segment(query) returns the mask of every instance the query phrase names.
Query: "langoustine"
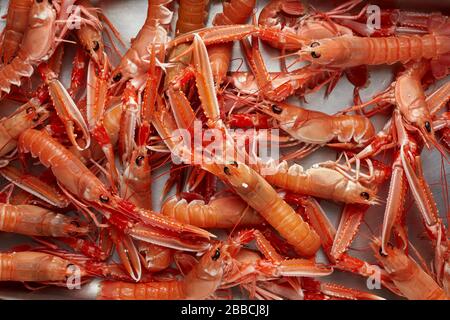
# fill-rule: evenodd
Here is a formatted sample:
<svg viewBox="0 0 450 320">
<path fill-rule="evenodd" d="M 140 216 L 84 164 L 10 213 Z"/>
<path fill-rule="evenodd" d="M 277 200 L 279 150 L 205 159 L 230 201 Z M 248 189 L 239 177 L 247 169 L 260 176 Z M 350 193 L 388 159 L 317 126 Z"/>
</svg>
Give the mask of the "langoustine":
<svg viewBox="0 0 450 320">
<path fill-rule="evenodd" d="M 450 97 L 446 84 L 427 98 L 425 88 L 449 71 L 436 72 L 439 65 L 446 66 L 445 42 L 438 53 L 423 52 L 416 54 L 428 40 L 446 40 L 446 17 L 438 14 L 399 15 L 407 20 L 397 21 L 397 10 L 382 12 L 382 28 L 373 33 L 364 25 L 368 12 L 354 10 L 362 1 L 352 0 L 327 12 L 311 10 L 298 1 L 271 1 L 260 16 L 261 25 L 244 24 L 255 2 L 231 1 L 224 3 L 224 13 L 216 18 L 217 26 L 204 28 L 208 1 L 181 1 L 178 37 L 170 42 L 171 1 L 150 1 L 145 24 L 117 67 L 102 40 L 101 11 L 82 0 L 82 29 L 77 30 L 79 46 L 88 51 L 88 55 L 77 52 L 70 91 L 59 80 L 60 61 L 64 53 L 56 38 L 64 37 L 67 27 L 56 23 L 74 19 L 65 9 L 76 1 L 50 2 L 44 0 L 31 4 L 56 14 L 52 28 L 43 29 L 54 41 L 41 41 L 47 54 L 25 62 L 38 67 L 44 82 L 26 105 L 1 122 L 5 126 L 3 149 L 1 174 L 9 181 L 0 197 L 12 203 L 1 205 L 2 230 L 30 236 L 46 248 L 32 248 L 27 252 L 2 254 L 1 276 L 8 280 L 64 285 L 72 273 L 66 269 L 74 265 L 81 268 L 83 281 L 89 281 L 92 276 L 103 278 L 98 297 L 107 299 L 214 298 L 234 287 L 241 287 L 251 299 L 380 299 L 376 295 L 309 278 L 328 275 L 334 270 L 346 271 L 370 278 L 375 266 L 347 253 L 368 208 L 384 203 L 377 193 L 390 171 L 390 165 L 380 170 L 373 155 L 394 148 L 393 173 L 379 246 L 382 284 L 397 295 L 412 298 L 446 298 L 450 281 L 447 230 L 434 199 L 440 195 L 426 182 L 419 157 L 423 144 L 436 146 L 445 158 L 445 153 L 434 133 L 445 140 L 449 122 L 446 113 L 438 114 Z M 388 89 L 367 103 L 359 103 L 332 115 L 287 104 L 284 100 L 295 93 L 301 96 L 326 86 L 329 95 L 345 68 L 362 61 L 347 61 L 344 65 L 320 63 L 321 46 L 347 39 L 368 43 L 395 42 L 390 37 L 406 26 L 414 36 L 400 35 L 397 40 L 420 45 L 404 55 L 370 62 L 384 64 L 399 60 L 407 67 Z M 302 146 L 280 159 L 297 160 L 310 152 L 325 146 L 346 150 L 337 161 L 321 161 L 307 170 L 298 165 L 259 159 L 247 143 L 241 147 L 233 140 L 243 136 L 231 134 L 229 128 L 251 127 L 250 141 L 262 130 L 275 127 L 282 130 L 283 147 Z M 404 255 L 408 261 L 414 247 L 407 234 L 402 207 L 406 196 L 407 184 L 420 211 L 426 232 L 434 251 L 432 273 L 424 261 L 393 272 L 390 263 Z M 259 52 L 258 38 L 282 50 L 300 50 L 300 55 L 314 62 L 310 66 L 289 72 L 283 62 L 281 74 L 265 71 L 265 58 Z M 227 73 L 229 57 L 225 54 L 218 69 L 211 54 L 219 47 L 228 49 L 236 39 L 242 41 L 245 57 L 255 78 L 246 73 Z M 202 136 L 216 129 L 224 147 L 232 149 L 225 157 L 217 156 L 202 142 L 201 146 L 180 143 L 177 128 L 193 133 L 200 128 Z M 160 204 L 151 202 L 158 168 L 167 163 L 171 164 L 170 180 L 163 194 L 177 181 L 177 196 L 163 202 L 160 213 L 151 210 Z M 340 227 L 336 231 L 314 197 L 343 203 Z M 381 110 L 392 117 L 377 135 L 370 117 Z M 25 152 L 31 152 L 48 169 L 41 174 L 27 167 Z M 273 8 L 291 16 L 294 29 L 282 19 L 269 26 L 273 16 L 264 15 Z M 200 228 L 223 228 L 230 238 L 217 245 L 211 233 Z M 26 83 L 12 81 L 20 87 L 7 97 L 27 101 Z M 314 262 L 319 245 L 323 248 L 330 266 Z M 213 162 L 191 163 L 199 149 Z M 27 269 L 28 276 L 16 272 L 25 261 L 42 273 Z M 120 261 L 116 266 L 103 263 L 112 256 L 114 244 Z M 16 30 L 27 38 L 35 31 L 30 25 Z M 74 209 L 82 216 L 78 219 L 58 214 Z M 392 233 L 400 251 L 395 253 L 389 243 Z M 369 113 L 363 108 L 370 103 L 382 103 Z M 245 247 L 254 238 L 259 252 Z M 20 48 L 18 53 L 7 53 L 13 60 L 21 58 Z M 422 296 L 415 293 L 411 286 L 424 288 Z M 189 251 L 204 254 L 199 263 L 193 255 Z M 237 154 L 250 157 L 229 160 L 228 156 Z M 261 229 L 248 232 L 239 229 L 246 226 Z M 186 11 L 186 4 L 194 4 L 196 11 Z M 22 170 L 15 169 L 16 160 L 21 161 Z M 61 245 L 69 246 L 71 252 L 58 249 Z M 177 53 L 166 58 L 166 50 Z M 232 79 L 234 88 L 223 82 Z M 299 21 L 304 9 L 307 15 Z M 172 269 L 173 261 L 180 271 Z"/>
</svg>

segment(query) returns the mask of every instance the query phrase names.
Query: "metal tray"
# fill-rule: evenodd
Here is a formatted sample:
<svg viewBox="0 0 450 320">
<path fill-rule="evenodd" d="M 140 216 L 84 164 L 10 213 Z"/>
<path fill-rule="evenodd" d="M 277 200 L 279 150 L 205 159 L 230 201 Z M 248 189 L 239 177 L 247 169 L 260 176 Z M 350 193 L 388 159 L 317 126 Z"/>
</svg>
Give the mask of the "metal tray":
<svg viewBox="0 0 450 320">
<path fill-rule="evenodd" d="M 147 0 L 109 0 L 99 1 L 99 5 L 121 33 L 124 39 L 131 39 L 138 32 L 144 21 L 147 9 Z M 0 283 L 0 299 L 94 299 L 98 288 L 98 281 L 97 280 L 82 286 L 81 290 L 70 290 L 59 288 L 49 287 L 35 291 L 29 291 L 20 284 Z M 352 104 L 352 97 L 353 87 L 344 76 L 339 82 L 330 96 L 325 99 L 323 90 L 307 96 L 305 104 L 297 99 L 290 100 L 302 106 L 332 114 L 341 108 Z M 365 220 L 357 237 L 352 245 L 351 254 L 369 261 L 374 261 L 367 241 L 374 235 L 379 236 L 383 219 L 384 205 L 372 207 L 367 213 Z M 435 150 L 425 150 L 422 154 L 424 173 L 431 187 L 440 211 L 445 219 L 445 205 L 442 189 L 440 184 L 442 164 L 440 154 Z M 424 231 L 421 224 L 420 216 L 411 198 L 407 199 L 409 234 L 410 238 L 426 258 L 430 257 L 432 251 L 428 241 L 422 237 Z M 361 96 L 364 102 L 386 87 L 392 82 L 392 74 L 390 66 L 370 67 L 370 85 L 361 91 Z M 337 271 L 324 280 L 338 283 L 361 290 L 370 291 L 367 287 L 366 279 L 346 273 Z M 306 168 L 317 162 L 335 159 L 336 153 L 328 149 L 324 148 L 304 159 L 298 162 Z M 4 233 L 0 233 L 0 250 L 5 250 L 15 245 L 30 242 L 26 237 Z M 332 222 L 338 226 L 342 205 L 326 201 L 320 202 Z M 269 70 L 278 71 L 278 61 L 272 57 L 280 56 L 279 52 L 262 44 L 263 51 Z M 74 50 L 67 46 L 62 77 L 64 85 L 68 85 L 70 80 L 71 60 L 73 56 Z M 160 193 L 165 177 L 154 180 L 153 191 L 154 209 L 158 210 Z M 436 10 L 443 9 L 450 9 L 450 3 L 446 1 L 432 1 L 427 3 L 427 9 Z M 212 0 L 208 24 L 210 25 L 215 13 L 222 10 L 221 2 Z M 373 293 L 389 299 L 397 298 L 385 289 L 373 289 Z M 387 117 L 382 116 L 376 116 L 372 119 L 377 129 L 382 129 Z M 14 108 L 13 103 L 3 103 L 0 111 L 1 115 L 9 114 Z M 415 10 L 412 1 L 395 1 L 410 10 Z M 5 15 L 7 6 L 7 0 L 0 0 L 0 14 Z M 239 46 L 236 42 L 233 53 L 233 57 L 243 57 Z M 386 184 L 379 193 L 382 199 L 386 199 L 388 185 Z M 323 8 L 324 1 L 309 1 L 318 8 Z M 240 67 L 240 61 L 234 60 L 231 70 L 235 70 Z M 269 1 L 265 0 L 257 1 L 260 10 Z M 326 261 L 323 254 L 319 252 L 319 260 Z M 392 4 L 392 1 L 381 0 L 385 4 Z M 160 172 L 156 172 L 154 176 L 159 176 Z M 246 70 L 245 63 L 241 70 Z M 383 161 L 390 161 L 388 157 Z M 450 170 L 447 163 L 446 170 Z M 438 87 L 434 86 L 429 91 Z M 420 1 L 414 1 L 419 5 Z"/>
</svg>

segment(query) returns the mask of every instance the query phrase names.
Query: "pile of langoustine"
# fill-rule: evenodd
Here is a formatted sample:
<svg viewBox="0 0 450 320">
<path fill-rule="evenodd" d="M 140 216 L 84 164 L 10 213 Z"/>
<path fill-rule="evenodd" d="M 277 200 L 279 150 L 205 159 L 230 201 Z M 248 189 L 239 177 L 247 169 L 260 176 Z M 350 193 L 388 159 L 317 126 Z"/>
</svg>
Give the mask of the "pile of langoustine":
<svg viewBox="0 0 450 320">
<path fill-rule="evenodd" d="M 421 150 L 438 149 L 446 162 L 450 148 L 449 113 L 445 112 L 450 95 L 449 81 L 427 96 L 425 90 L 448 73 L 450 62 L 450 19 L 439 13 L 421 13 L 381 8 L 381 28 L 373 29 L 367 23 L 367 5 L 358 0 L 346 2 L 325 13 L 297 0 L 271 0 L 256 18 L 254 14 L 255 0 L 231 0 L 223 2 L 223 12 L 215 15 L 212 27 L 205 27 L 209 1 L 179 0 L 176 31 L 170 29 L 175 5 L 169 0 L 148 0 L 147 19 L 128 48 L 104 13 L 87 0 L 10 0 L 2 35 L 0 81 L 1 99 L 25 101 L 15 112 L 1 120 L 1 173 L 6 181 L 1 192 L 0 231 L 30 236 L 36 245 L 20 245 L 0 254 L 0 280 L 22 282 L 31 288 L 44 285 L 67 286 L 77 271 L 83 284 L 99 277 L 98 299 L 187 299 L 232 298 L 236 288 L 251 299 L 381 299 L 377 295 L 321 280 L 337 270 L 368 278 L 378 275 L 383 287 L 407 299 L 447 299 L 450 294 L 450 238 L 443 219 L 439 214 L 431 189 L 423 175 L 420 159 Z M 225 157 L 210 154 L 210 161 L 190 164 L 197 151 L 172 134 L 178 129 L 192 130 L 193 123 L 201 120 L 203 130 L 215 129 L 222 134 L 227 152 L 244 154 L 244 161 L 225 161 Z M 238 149 L 230 128 L 281 129 L 281 147 L 290 147 L 280 162 L 262 161 L 247 148 Z M 290 96 L 302 97 L 325 87 L 328 95 L 344 74 L 355 87 L 353 106 L 343 106 L 334 116 L 285 103 Z M 381 234 L 370 239 L 376 266 L 351 255 L 348 250 L 368 209 L 386 202 Z M 422 217 L 423 225 L 433 250 L 432 261 L 425 261 L 407 237 L 405 194 L 410 193 Z M 367 81 L 367 65 L 398 64 L 394 82 L 385 90 L 364 103 L 357 92 Z M 260 40 L 288 55 L 309 63 L 295 71 L 280 57 L 281 73 L 268 72 L 258 46 Z M 170 175 L 162 193 L 175 188 L 177 194 L 164 200 L 158 213 L 152 210 L 152 170 L 170 163 Z M 342 156 L 304 169 L 292 161 L 303 158 L 322 147 L 335 148 Z M 59 79 L 64 47 L 77 45 L 70 87 L 65 89 Z M 317 200 L 325 199 L 344 204 L 340 224 L 336 231 Z M 229 72 L 233 42 L 239 41 L 250 72 Z M 376 132 L 370 118 L 379 112 L 390 116 L 382 131 Z M 389 197 L 383 201 L 376 196 L 383 183 L 389 185 Z M 381 153 L 392 153 L 392 163 L 373 159 Z M 328 263 L 317 263 L 314 256 L 321 247 Z M 214 234 L 216 229 L 224 229 L 228 235 L 224 240 Z M 33 73 L 38 74 L 39 82 L 30 85 Z M 186 163 L 172 163 L 174 155 Z M 276 173 L 267 174 L 269 165 Z M 68 10 L 74 3 L 79 10 Z M 79 28 L 69 28 L 79 21 Z M 114 67 L 114 58 L 121 61 Z"/>
</svg>

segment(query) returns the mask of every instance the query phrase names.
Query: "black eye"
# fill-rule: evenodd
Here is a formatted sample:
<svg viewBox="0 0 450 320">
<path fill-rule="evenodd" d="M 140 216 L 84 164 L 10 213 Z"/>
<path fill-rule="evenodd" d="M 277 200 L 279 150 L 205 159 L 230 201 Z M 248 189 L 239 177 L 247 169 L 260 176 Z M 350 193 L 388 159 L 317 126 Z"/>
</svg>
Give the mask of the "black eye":
<svg viewBox="0 0 450 320">
<path fill-rule="evenodd" d="M 388 254 L 383 253 L 381 246 L 379 249 L 379 254 L 384 257 L 388 256 L 386 255 Z"/>
<path fill-rule="evenodd" d="M 312 51 L 311 54 L 312 57 L 315 58 L 320 58 L 321 54 L 314 51 Z M 312 48 L 320 46 L 320 43 L 318 42 L 314 42 L 312 43 L 311 43 L 310 47 Z"/>
<path fill-rule="evenodd" d="M 40 115 L 38 112 L 36 115 L 32 120 L 34 122 L 38 122 L 40 119 Z"/>
<path fill-rule="evenodd" d="M 217 248 L 213 256 L 211 257 L 213 261 L 217 261 L 220 257 L 221 253 L 219 248 Z"/>
<path fill-rule="evenodd" d="M 431 125 L 429 121 L 426 121 L 424 126 L 427 132 L 430 133 L 431 133 L 432 129 L 431 130 Z"/>
<path fill-rule="evenodd" d="M 364 200 L 369 200 L 370 196 L 369 193 L 365 192 L 361 192 L 361 194 L 360 194 L 362 198 L 366 199 Z"/>
<path fill-rule="evenodd" d="M 37 3 L 42 3 L 43 0 L 36 0 Z"/>
<path fill-rule="evenodd" d="M 319 53 L 314 52 L 316 51 L 312 51 L 311 54 L 312 57 L 316 59 L 321 57 L 321 54 Z"/>
<path fill-rule="evenodd" d="M 234 160 L 231 164 L 235 167 L 237 168 L 238 167 L 238 163 L 235 161 Z"/>
<path fill-rule="evenodd" d="M 279 107 L 275 105 L 272 106 L 272 111 L 276 114 L 281 114 L 283 110 Z"/>
<path fill-rule="evenodd" d="M 95 41 L 93 42 L 94 44 L 93 50 L 95 51 L 98 51 L 99 50 L 99 46 L 100 46 L 98 41 Z"/>
<path fill-rule="evenodd" d="M 144 156 L 140 155 L 141 156 L 136 157 L 135 162 L 137 166 L 141 166 L 142 164 L 143 159 L 144 161 Z"/>
<path fill-rule="evenodd" d="M 113 78 L 113 81 L 116 82 L 120 81 L 122 77 L 122 74 L 121 73 L 117 73 Z"/>
<path fill-rule="evenodd" d="M 101 195 L 99 198 L 102 203 L 106 203 L 109 202 L 109 197 L 105 195 Z"/>
<path fill-rule="evenodd" d="M 226 175 L 231 175 L 231 174 L 229 169 L 226 165 L 223 170 Z"/>
</svg>

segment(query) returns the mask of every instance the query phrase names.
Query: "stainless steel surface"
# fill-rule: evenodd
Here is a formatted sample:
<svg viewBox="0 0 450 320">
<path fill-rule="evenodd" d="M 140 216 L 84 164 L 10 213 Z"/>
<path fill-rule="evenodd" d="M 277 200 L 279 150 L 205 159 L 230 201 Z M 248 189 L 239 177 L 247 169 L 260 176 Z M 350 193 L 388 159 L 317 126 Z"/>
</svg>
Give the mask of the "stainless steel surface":
<svg viewBox="0 0 450 320">
<path fill-rule="evenodd" d="M 125 1 L 109 0 L 99 2 L 101 7 L 117 28 L 125 39 L 129 39 L 136 34 L 144 21 L 147 8 L 147 0 L 131 0 Z M 0 298 L 13 299 L 90 299 L 94 297 L 99 285 L 95 282 L 84 286 L 79 290 L 70 290 L 58 288 L 48 288 L 32 292 L 27 290 L 21 285 L 8 285 L 0 283 Z M 304 107 L 320 110 L 331 114 L 341 108 L 352 104 L 352 94 L 353 88 L 344 76 L 340 81 L 330 96 L 325 99 L 323 90 L 306 97 L 307 103 L 302 103 Z M 352 245 L 351 254 L 373 261 L 371 253 L 368 247 L 368 240 L 372 235 L 380 235 L 384 209 L 384 205 L 372 207 L 366 215 L 366 223 L 362 225 L 359 235 Z M 445 213 L 441 184 L 441 156 L 434 150 L 425 150 L 422 155 L 424 172 L 435 196 L 440 212 Z M 422 237 L 423 231 L 419 214 L 411 199 L 408 199 L 407 207 L 411 208 L 408 212 L 408 223 L 410 237 L 425 257 L 429 258 L 431 254 L 431 249 L 427 240 Z M 370 68 L 370 85 L 361 91 L 363 101 L 367 100 L 376 93 L 385 88 L 391 83 L 392 75 L 390 67 L 381 66 Z M 367 290 L 366 280 L 357 276 L 337 271 L 325 280 L 332 281 L 363 290 Z M 324 148 L 300 162 L 306 168 L 317 162 L 336 158 L 336 153 Z M 0 237 L 0 249 L 7 250 L 13 246 L 28 241 L 25 237 L 2 233 Z M 326 201 L 320 201 L 332 222 L 337 225 L 340 215 L 341 205 Z M 279 52 L 263 45 L 263 50 L 270 70 L 278 70 L 278 61 L 273 58 L 279 56 Z M 65 57 L 63 78 L 65 85 L 69 83 L 71 60 L 73 56 L 73 50 L 68 49 Z M 167 175 L 156 179 L 153 186 L 153 198 L 155 205 L 155 209 L 159 209 L 159 193 Z M 215 12 L 221 10 L 220 1 L 212 1 L 209 19 L 210 24 Z M 376 116 L 373 121 L 377 129 L 381 129 L 387 118 L 381 116 Z M 427 5 L 446 5 L 450 8 L 450 1 L 446 0 L 439 1 L 426 1 Z M 373 290 L 372 292 L 387 298 L 396 298 L 385 290 Z M 0 0 L 1 16 L 5 13 L 7 0 Z M 234 47 L 234 57 L 242 57 L 238 43 Z M 1 114 L 8 114 L 11 109 L 2 104 L 0 110 Z M 387 184 L 380 192 L 381 198 L 386 199 Z M 235 60 L 231 69 L 236 70 L 240 65 L 242 61 Z M 260 9 L 266 4 L 268 0 L 257 1 Z M 319 7 L 326 1 L 310 1 Z M 406 5 L 415 2 L 419 3 L 423 1 L 406 1 L 400 1 Z M 297 104 L 302 104 L 298 99 L 290 99 Z M 319 259 L 325 261 L 321 253 Z M 154 175 L 160 176 L 161 170 Z M 445 165 L 448 172 L 449 166 Z M 411 4 L 410 9 L 415 8 Z"/>
</svg>

